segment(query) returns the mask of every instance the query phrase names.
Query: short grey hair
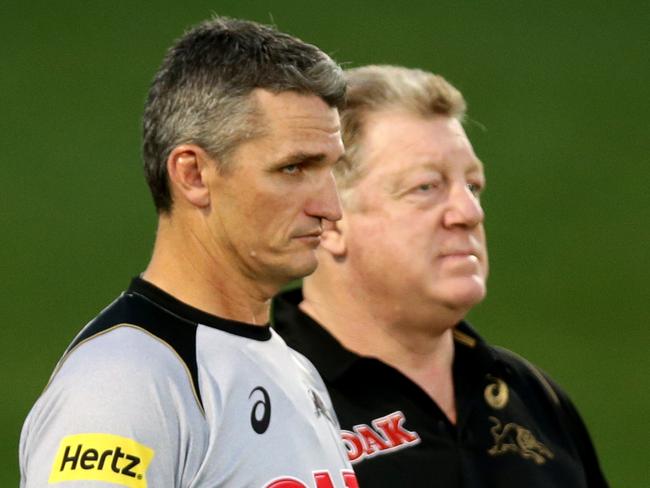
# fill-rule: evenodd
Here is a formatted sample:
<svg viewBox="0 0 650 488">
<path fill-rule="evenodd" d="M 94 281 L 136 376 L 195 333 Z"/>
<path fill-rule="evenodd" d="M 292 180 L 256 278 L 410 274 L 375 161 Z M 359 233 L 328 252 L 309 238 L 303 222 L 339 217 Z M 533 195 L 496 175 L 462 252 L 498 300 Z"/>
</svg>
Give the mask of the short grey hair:
<svg viewBox="0 0 650 488">
<path fill-rule="evenodd" d="M 255 89 L 262 88 L 276 93 L 290 91 L 319 96 L 331 107 L 342 108 L 345 98 L 345 80 L 342 70 L 330 57 L 315 46 L 268 26 L 250 21 L 220 17 L 216 17 L 192 28 L 176 41 L 168 51 L 150 87 L 143 116 L 143 156 L 145 176 L 149 185 L 157 211 L 166 214 L 173 208 L 167 171 L 167 159 L 173 148 L 185 143 L 196 144 L 224 165 L 231 151 L 244 141 L 261 134 L 261 124 L 256 123 L 257 110 L 250 93 Z"/>
</svg>

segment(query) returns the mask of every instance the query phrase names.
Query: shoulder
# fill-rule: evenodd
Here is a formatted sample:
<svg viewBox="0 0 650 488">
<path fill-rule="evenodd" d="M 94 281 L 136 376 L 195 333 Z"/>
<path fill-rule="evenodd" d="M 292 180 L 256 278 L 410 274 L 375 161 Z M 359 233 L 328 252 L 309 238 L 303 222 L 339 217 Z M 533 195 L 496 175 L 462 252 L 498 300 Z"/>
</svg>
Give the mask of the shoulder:
<svg viewBox="0 0 650 488">
<path fill-rule="evenodd" d="M 579 451 L 593 450 L 592 442 L 582 419 L 575 405 L 565 390 L 544 371 L 523 357 L 505 348 L 492 346 L 492 349 L 499 360 L 506 365 L 505 368 L 509 373 L 512 383 L 520 385 L 522 394 L 536 398 L 538 406 L 545 406 L 547 414 L 553 414 L 562 430 L 569 436 Z"/>
<path fill-rule="evenodd" d="M 547 374 L 529 361 L 508 349 L 497 347 L 491 347 L 496 355 L 511 368 L 514 374 L 527 381 L 529 385 L 536 385 L 538 391 L 542 392 L 543 396 L 547 399 L 556 415 L 561 427 L 572 443 L 585 471 L 589 486 L 598 487 L 607 487 L 608 485 L 601 468 L 591 436 L 577 408 L 567 393 Z"/>
<path fill-rule="evenodd" d="M 52 380 L 79 373 L 81 385 L 90 376 L 98 375 L 105 381 L 122 376 L 129 377 L 136 388 L 138 382 L 154 382 L 172 379 L 179 384 L 188 383 L 200 406 L 201 402 L 198 380 L 198 369 L 196 355 L 196 338 L 197 324 L 187 320 L 171 312 L 145 296 L 129 290 L 102 311 L 97 317 L 84 327 L 71 344 L 56 368 Z"/>
<path fill-rule="evenodd" d="M 188 363 L 195 362 L 195 354 L 179 354 L 180 347 L 175 344 L 193 343 L 196 327 L 183 323 L 142 297 L 125 293 L 106 308 L 80 332 L 59 362 L 44 391 L 33 407 L 22 433 L 31 445 L 41 443 L 46 439 L 58 439 L 72 433 L 99 432 L 128 436 L 135 431 L 144 433 L 143 437 L 156 439 L 162 421 L 172 427 L 183 417 L 199 423 L 203 412 Z"/>
<path fill-rule="evenodd" d="M 67 352 L 60 362 L 44 392 L 35 407 L 35 411 L 45 411 L 47 405 L 54 410 L 47 415 L 57 417 L 60 422 L 73 424 L 76 428 L 84 428 L 82 424 L 87 420 L 89 428 L 98 424 L 135 424 L 139 422 L 144 426 L 155 416 L 171 416 L 176 411 L 202 410 L 187 367 L 174 348 L 163 340 L 136 326 L 128 324 L 118 324 L 77 344 Z"/>
<path fill-rule="evenodd" d="M 573 415 L 577 411 L 568 393 L 547 373 L 542 369 L 524 357 L 508 349 L 498 346 L 489 346 L 497 358 L 509 368 L 512 374 L 524 380 L 530 385 L 535 385 L 552 404 Z"/>
<path fill-rule="evenodd" d="M 508 349 L 498 346 L 488 346 L 496 358 L 505 365 L 507 370 L 512 374 L 526 381 L 526 383 L 534 385 L 555 405 L 560 406 L 564 401 L 568 401 L 568 396 L 547 374 L 534 364 L 522 356 Z"/>
<path fill-rule="evenodd" d="M 165 381 L 171 379 L 187 381 L 187 368 L 184 361 L 172 344 L 137 325 L 124 323 L 113 326 L 80 341 L 67 351 L 57 367 L 51 382 L 65 382 L 81 386 L 88 383 L 109 385 L 122 380 L 127 383 L 122 387 L 128 389 L 128 384 L 138 387 L 142 383 Z"/>
<path fill-rule="evenodd" d="M 20 450 L 21 468 L 27 478 L 36 482 L 36 486 L 44 486 L 51 468 L 63 458 L 69 459 L 77 450 L 81 460 L 89 452 L 87 465 L 101 471 L 101 465 L 91 459 L 95 452 L 121 452 L 142 460 L 142 469 L 153 458 L 152 468 L 147 473 L 149 479 L 175 479 L 179 474 L 173 466 L 177 459 L 184 458 L 193 463 L 200 458 L 207 442 L 204 417 L 183 362 L 168 344 L 144 330 L 132 325 L 119 324 L 79 342 L 65 354 L 45 390 L 32 409 L 23 427 Z M 61 471 L 76 469 L 78 465 L 72 462 L 61 467 Z M 120 464 L 115 454 L 110 462 Z"/>
</svg>

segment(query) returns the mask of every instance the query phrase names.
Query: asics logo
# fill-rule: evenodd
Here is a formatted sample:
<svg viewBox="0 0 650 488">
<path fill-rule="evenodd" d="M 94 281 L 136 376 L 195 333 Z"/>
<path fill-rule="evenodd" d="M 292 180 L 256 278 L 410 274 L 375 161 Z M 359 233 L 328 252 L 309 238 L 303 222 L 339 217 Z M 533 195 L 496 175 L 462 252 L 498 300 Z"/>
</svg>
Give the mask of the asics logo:
<svg viewBox="0 0 650 488">
<path fill-rule="evenodd" d="M 258 434 L 262 434 L 267 431 L 270 423 L 271 413 L 271 404 L 268 392 L 262 386 L 257 386 L 250 392 L 249 399 L 250 399 L 255 395 L 256 400 L 252 408 L 250 418 L 252 429 Z"/>
</svg>

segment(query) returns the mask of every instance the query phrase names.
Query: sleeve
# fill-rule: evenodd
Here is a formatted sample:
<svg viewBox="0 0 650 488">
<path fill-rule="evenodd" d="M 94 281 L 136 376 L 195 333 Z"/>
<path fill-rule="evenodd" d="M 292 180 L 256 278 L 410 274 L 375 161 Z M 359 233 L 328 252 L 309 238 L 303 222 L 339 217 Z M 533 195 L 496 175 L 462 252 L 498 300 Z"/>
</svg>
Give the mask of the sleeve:
<svg viewBox="0 0 650 488">
<path fill-rule="evenodd" d="M 571 435 L 583 465 L 589 488 L 608 488 L 608 484 L 602 471 L 596 452 L 594 445 L 586 426 L 577 409 L 569 397 L 560 386 L 555 383 L 552 379 L 545 375 L 546 379 L 552 387 L 557 395 L 559 402 L 560 414 L 566 428 Z"/>
<path fill-rule="evenodd" d="M 601 469 L 593 443 L 586 427 L 574 404 L 564 390 L 544 372 L 524 358 L 504 348 L 496 347 L 495 349 L 508 363 L 518 370 L 530 372 L 535 383 L 539 386 L 552 406 L 562 426 L 566 431 L 575 449 L 583 468 L 587 482 L 589 488 L 609 488 L 608 484 Z"/>
<path fill-rule="evenodd" d="M 188 486 L 197 473 L 207 447 L 205 420 L 183 362 L 168 345 L 141 329 L 125 326 L 91 338 L 70 351 L 60 364 L 52 379 L 28 416 L 22 431 L 20 445 L 21 488 L 34 488 L 56 483 L 62 488 L 114 488 L 120 486 L 135 488 Z"/>
</svg>

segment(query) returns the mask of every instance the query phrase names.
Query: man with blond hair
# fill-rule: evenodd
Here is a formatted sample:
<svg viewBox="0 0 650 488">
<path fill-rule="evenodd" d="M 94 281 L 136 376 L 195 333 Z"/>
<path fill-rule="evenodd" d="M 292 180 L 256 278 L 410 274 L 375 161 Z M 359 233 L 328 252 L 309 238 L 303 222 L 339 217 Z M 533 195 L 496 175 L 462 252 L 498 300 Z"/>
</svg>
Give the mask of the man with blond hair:
<svg viewBox="0 0 650 488">
<path fill-rule="evenodd" d="M 326 382 L 343 429 L 341 433 L 361 486 L 382 487 L 409 486 L 533 488 L 606 486 L 588 433 L 567 395 L 537 368 L 511 352 L 487 344 L 464 319 L 469 310 L 485 297 L 488 260 L 480 197 L 485 185 L 484 168 L 463 130 L 465 103 L 461 93 L 441 77 L 418 70 L 387 66 L 369 66 L 348 71 L 347 108 L 341 113 L 346 156 L 335 170 L 343 207 L 343 219 L 326 225 L 318 252 L 319 268 L 304 280 L 303 288 L 282 294 L 275 304 L 275 327 L 290 345 L 311 359 Z"/>
</svg>

